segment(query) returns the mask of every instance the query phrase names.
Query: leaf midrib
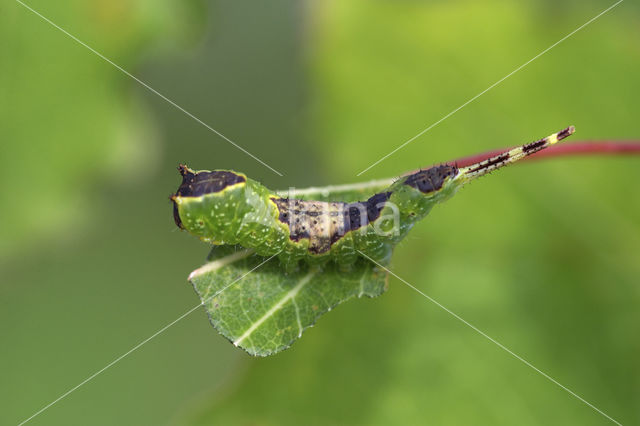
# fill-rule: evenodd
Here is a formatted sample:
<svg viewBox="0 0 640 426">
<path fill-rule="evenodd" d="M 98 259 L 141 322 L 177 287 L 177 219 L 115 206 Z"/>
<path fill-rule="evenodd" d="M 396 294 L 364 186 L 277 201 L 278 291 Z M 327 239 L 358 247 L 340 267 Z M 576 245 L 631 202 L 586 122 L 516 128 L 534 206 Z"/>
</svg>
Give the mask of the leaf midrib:
<svg viewBox="0 0 640 426">
<path fill-rule="evenodd" d="M 290 300 L 294 299 L 299 292 L 311 279 L 315 275 L 316 271 L 311 271 L 304 277 L 290 290 L 285 294 L 283 298 L 270 309 L 259 319 L 251 324 L 247 330 L 236 340 L 232 343 L 237 346 L 243 342 L 247 338 L 262 324 L 279 310 Z"/>
</svg>

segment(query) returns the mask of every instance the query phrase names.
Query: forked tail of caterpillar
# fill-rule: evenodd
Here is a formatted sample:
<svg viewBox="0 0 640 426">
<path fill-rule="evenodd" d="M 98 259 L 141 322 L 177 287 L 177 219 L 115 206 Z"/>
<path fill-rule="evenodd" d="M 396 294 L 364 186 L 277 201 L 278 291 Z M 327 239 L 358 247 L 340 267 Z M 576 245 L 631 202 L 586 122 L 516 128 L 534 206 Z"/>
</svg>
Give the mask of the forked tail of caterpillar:
<svg viewBox="0 0 640 426">
<path fill-rule="evenodd" d="M 455 179 L 459 179 L 466 182 L 489 173 L 492 171 L 525 158 L 548 147 L 553 145 L 573 134 L 575 131 L 575 126 L 571 126 L 537 141 L 514 148 L 508 151 L 471 165 L 464 167 L 458 168 L 458 174 Z"/>
</svg>

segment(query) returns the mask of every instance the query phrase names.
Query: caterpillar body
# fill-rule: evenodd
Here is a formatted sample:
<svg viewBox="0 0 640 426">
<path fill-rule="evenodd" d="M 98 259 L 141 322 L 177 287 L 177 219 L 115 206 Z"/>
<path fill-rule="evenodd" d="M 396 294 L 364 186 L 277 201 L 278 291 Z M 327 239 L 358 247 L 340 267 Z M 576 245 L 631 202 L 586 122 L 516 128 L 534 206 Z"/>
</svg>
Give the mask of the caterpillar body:
<svg viewBox="0 0 640 426">
<path fill-rule="evenodd" d="M 540 140 L 526 144 L 467 167 L 460 167 L 450 164 L 439 165 L 404 176 L 382 191 L 363 201 L 349 203 L 343 202 L 312 201 L 283 197 L 274 193 L 258 182 L 241 173 L 228 170 L 195 171 L 184 165 L 178 166 L 183 180 L 176 193 L 172 197 L 176 225 L 207 242 L 217 245 L 240 245 L 264 256 L 277 255 L 285 267 L 294 268 L 301 259 L 315 265 L 333 260 L 346 267 L 354 263 L 361 253 L 383 264 L 388 263 L 393 248 L 419 220 L 426 216 L 434 205 L 447 199 L 466 183 L 499 168 L 517 161 L 556 143 L 572 134 L 576 129 L 572 126 Z"/>
</svg>

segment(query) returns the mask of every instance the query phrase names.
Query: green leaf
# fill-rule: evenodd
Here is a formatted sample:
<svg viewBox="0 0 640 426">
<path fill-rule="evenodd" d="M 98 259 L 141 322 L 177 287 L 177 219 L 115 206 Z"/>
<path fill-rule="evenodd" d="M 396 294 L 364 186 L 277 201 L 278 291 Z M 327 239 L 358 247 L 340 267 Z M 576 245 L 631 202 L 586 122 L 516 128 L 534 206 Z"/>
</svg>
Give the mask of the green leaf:
<svg viewBox="0 0 640 426">
<path fill-rule="evenodd" d="M 3 5 L 0 15 L 0 38 L 12 41 L 3 45 L 3 58 L 0 70 L 0 125 L 3 137 L 1 150 L 4 161 L 0 173 L 0 205 L 17 207 L 3 209 L 3 221 L 12 225 L 0 227 L 0 258 L 18 257 L 49 238 L 56 239 L 99 220 L 101 212 L 92 210 L 96 203 L 94 185 L 106 178 L 127 182 L 133 177 L 147 175 L 156 163 L 159 142 L 145 106 L 130 96 L 137 83 L 20 4 L 15 2 L 11 6 Z M 193 2 L 143 0 L 134 2 L 100 0 L 93 2 L 33 2 L 35 10 L 65 28 L 126 69 L 134 71 L 151 46 L 161 41 L 189 38 L 198 26 L 186 17 L 198 14 L 199 7 Z M 15 191 L 15 176 L 20 176 L 22 188 L 38 189 Z"/>
<path fill-rule="evenodd" d="M 342 270 L 333 262 L 322 267 L 303 265 L 294 273 L 284 273 L 280 262 L 276 257 L 264 258 L 240 247 L 222 246 L 213 248 L 206 264 L 191 273 L 189 279 L 200 298 L 214 327 L 229 340 L 252 355 L 267 356 L 288 348 L 309 327 L 314 325 L 318 318 L 341 303 L 352 298 L 365 296 L 374 297 L 383 293 L 387 287 L 387 272 L 364 259 L 360 259 L 348 270 Z"/>
</svg>

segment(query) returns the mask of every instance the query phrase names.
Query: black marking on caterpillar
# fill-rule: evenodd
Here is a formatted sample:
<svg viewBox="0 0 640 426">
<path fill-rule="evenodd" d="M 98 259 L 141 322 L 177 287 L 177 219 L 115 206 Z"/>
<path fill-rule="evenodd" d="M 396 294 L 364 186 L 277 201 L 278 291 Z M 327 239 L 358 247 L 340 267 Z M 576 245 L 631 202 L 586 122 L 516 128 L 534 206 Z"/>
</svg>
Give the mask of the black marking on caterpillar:
<svg viewBox="0 0 640 426">
<path fill-rule="evenodd" d="M 177 196 L 186 197 L 198 197 L 206 194 L 219 192 L 223 190 L 227 187 L 238 183 L 247 182 L 245 177 L 229 171 L 203 171 L 195 173 L 184 165 L 179 165 L 179 171 L 183 177 L 183 181 L 176 193 Z"/>
<path fill-rule="evenodd" d="M 184 229 L 174 197 L 198 197 L 206 194 L 219 192 L 223 190 L 227 187 L 239 183 L 246 182 L 246 178 L 230 171 L 211 171 L 213 172 L 204 171 L 195 173 L 185 165 L 181 164 L 177 168 L 184 179 L 175 194 L 170 197 L 173 204 L 173 214 L 175 223 L 179 228 Z"/>
<path fill-rule="evenodd" d="M 571 126 L 564 129 L 557 133 L 557 138 L 558 140 L 562 140 L 569 136 L 575 132 L 575 128 L 572 126 Z"/>
<path fill-rule="evenodd" d="M 476 167 L 469 169 L 469 173 L 474 173 L 480 171 L 484 169 L 489 169 L 507 162 L 510 158 L 510 153 L 505 153 L 479 163 Z"/>
<path fill-rule="evenodd" d="M 173 213 L 174 221 L 176 224 L 180 229 L 184 229 L 181 218 L 180 217 L 178 208 L 175 202 L 173 204 Z"/>
<path fill-rule="evenodd" d="M 332 245 L 341 239 L 350 231 L 354 231 L 373 222 L 378 219 L 385 204 L 389 199 L 391 192 L 382 192 L 374 195 L 366 201 L 353 203 L 308 201 L 302 200 L 270 197 L 276 205 L 279 212 L 278 220 L 289 228 L 289 240 L 297 242 L 303 239 L 309 239 L 309 253 L 320 254 L 330 251 Z"/>
<path fill-rule="evenodd" d="M 446 178 L 455 176 L 458 172 L 458 168 L 452 165 L 442 165 L 438 166 L 435 166 L 425 170 L 422 170 L 407 177 L 404 182 L 405 184 L 415 188 L 426 194 L 441 189 L 442 186 Z"/>
<path fill-rule="evenodd" d="M 546 139 L 542 139 L 525 145 L 522 147 L 523 151 L 527 154 L 531 153 L 531 151 L 537 151 L 545 145 L 546 141 Z"/>
</svg>

